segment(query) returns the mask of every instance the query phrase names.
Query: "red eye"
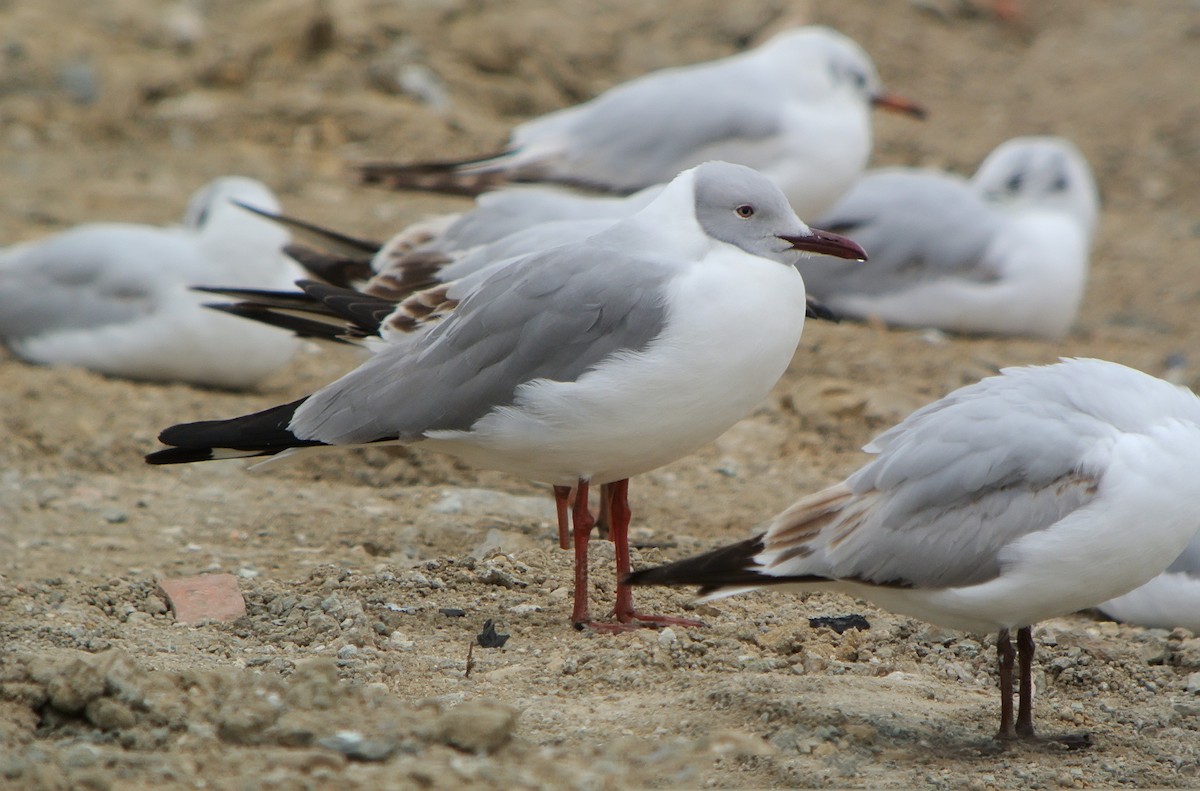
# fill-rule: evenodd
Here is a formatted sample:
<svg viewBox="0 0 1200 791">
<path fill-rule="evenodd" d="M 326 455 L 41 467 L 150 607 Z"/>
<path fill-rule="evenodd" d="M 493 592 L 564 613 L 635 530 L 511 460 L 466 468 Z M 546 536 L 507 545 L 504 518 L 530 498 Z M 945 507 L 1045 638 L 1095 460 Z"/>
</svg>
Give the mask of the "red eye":
<svg viewBox="0 0 1200 791">
<path fill-rule="evenodd" d="M 746 219 L 752 217 L 755 213 L 754 207 L 748 204 L 744 204 L 736 207 L 735 212 L 741 218 Z"/>
</svg>

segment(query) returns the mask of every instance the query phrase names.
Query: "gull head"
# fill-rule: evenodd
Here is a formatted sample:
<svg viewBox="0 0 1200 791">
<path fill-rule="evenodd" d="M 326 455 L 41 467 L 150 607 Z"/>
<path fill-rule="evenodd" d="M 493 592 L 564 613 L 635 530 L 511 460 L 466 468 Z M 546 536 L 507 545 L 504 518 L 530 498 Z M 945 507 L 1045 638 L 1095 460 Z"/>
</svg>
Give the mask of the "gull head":
<svg viewBox="0 0 1200 791">
<path fill-rule="evenodd" d="M 708 236 L 740 248 L 750 254 L 794 264 L 795 252 L 826 255 L 855 260 L 866 260 L 866 254 L 860 246 L 845 237 L 808 227 L 792 210 L 785 196 L 775 184 L 757 171 L 744 166 L 713 161 L 693 169 L 694 211 L 697 222 Z"/>
<path fill-rule="evenodd" d="M 1029 136 L 1010 139 L 999 146 L 986 158 L 972 178 L 972 184 L 982 199 L 1000 208 L 1013 211 L 1038 210 L 1062 211 L 1076 219 L 1090 238 L 1094 231 L 1099 211 L 1099 195 L 1091 170 L 1085 158 L 1074 144 L 1064 138 L 1048 136 Z"/>
<path fill-rule="evenodd" d="M 245 211 L 233 205 L 237 202 L 271 213 L 279 213 L 281 207 L 274 193 L 262 182 L 243 176 L 224 176 L 207 183 L 190 197 L 183 218 L 183 226 L 198 231 L 212 223 L 217 215 L 226 213 L 226 209 L 245 215 Z"/>
<path fill-rule="evenodd" d="M 920 105 L 886 91 L 869 55 L 852 39 L 830 28 L 819 26 L 808 26 L 781 32 L 761 46 L 763 57 L 774 60 L 775 73 L 785 75 L 801 94 L 814 99 L 844 96 L 864 107 L 874 106 L 921 118 L 927 113 Z"/>
</svg>

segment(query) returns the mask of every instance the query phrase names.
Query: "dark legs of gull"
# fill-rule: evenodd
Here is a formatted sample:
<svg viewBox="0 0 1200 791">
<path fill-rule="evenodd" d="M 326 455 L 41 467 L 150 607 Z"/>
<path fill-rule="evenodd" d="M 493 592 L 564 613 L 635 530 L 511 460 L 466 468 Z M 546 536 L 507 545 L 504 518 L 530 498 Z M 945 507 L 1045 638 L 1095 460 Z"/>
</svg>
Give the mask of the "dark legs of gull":
<svg viewBox="0 0 1200 791">
<path fill-rule="evenodd" d="M 1010 638 L 1008 628 L 999 631 L 997 638 L 997 648 L 1001 705 L 1001 717 L 1000 728 L 996 738 L 1004 740 L 1014 739 L 1016 735 L 1014 727 L 1013 696 L 1013 670 L 1015 654 Z"/>
<path fill-rule="evenodd" d="M 1030 626 L 1026 626 L 1019 629 L 1017 633 L 1018 665 L 1020 679 L 1019 704 L 1015 732 L 1018 737 L 1028 739 L 1034 736 L 1033 716 L 1032 707 L 1033 703 L 1032 664 L 1035 647 Z"/>
</svg>

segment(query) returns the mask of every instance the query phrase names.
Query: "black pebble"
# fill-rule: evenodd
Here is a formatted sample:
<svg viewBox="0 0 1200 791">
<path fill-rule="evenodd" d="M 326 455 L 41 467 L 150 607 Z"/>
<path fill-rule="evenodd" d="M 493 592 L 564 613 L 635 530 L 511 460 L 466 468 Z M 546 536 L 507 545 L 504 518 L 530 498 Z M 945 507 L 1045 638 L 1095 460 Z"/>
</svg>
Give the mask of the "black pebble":
<svg viewBox="0 0 1200 791">
<path fill-rule="evenodd" d="M 498 648 L 503 647 L 511 635 L 497 633 L 492 620 L 488 619 L 484 624 L 482 632 L 476 636 L 477 644 L 483 648 Z"/>
<path fill-rule="evenodd" d="M 466 614 L 466 610 L 455 608 L 439 608 L 439 613 L 449 617 L 464 617 Z"/>
<path fill-rule="evenodd" d="M 862 615 L 856 614 L 841 616 L 825 616 L 809 618 L 809 625 L 813 628 L 824 626 L 829 627 L 840 635 L 849 629 L 869 630 L 870 624 Z"/>
</svg>

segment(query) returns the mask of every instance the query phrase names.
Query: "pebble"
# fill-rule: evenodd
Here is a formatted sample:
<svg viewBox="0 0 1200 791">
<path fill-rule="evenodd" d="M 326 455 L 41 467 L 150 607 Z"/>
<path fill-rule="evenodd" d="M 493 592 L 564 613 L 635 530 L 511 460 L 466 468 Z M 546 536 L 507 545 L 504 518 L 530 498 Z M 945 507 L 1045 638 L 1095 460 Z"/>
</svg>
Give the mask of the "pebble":
<svg viewBox="0 0 1200 791">
<path fill-rule="evenodd" d="M 371 762 L 384 761 L 399 749 L 399 743 L 393 739 L 377 738 L 369 738 L 356 731 L 340 731 L 332 736 L 324 738 L 318 741 L 319 746 L 341 753 L 352 760 Z"/>
<path fill-rule="evenodd" d="M 451 745 L 470 752 L 493 752 L 509 742 L 513 735 L 518 715 L 517 710 L 507 705 L 484 699 L 465 701 L 444 713 L 438 722 L 437 731 L 441 740 Z"/>
</svg>

